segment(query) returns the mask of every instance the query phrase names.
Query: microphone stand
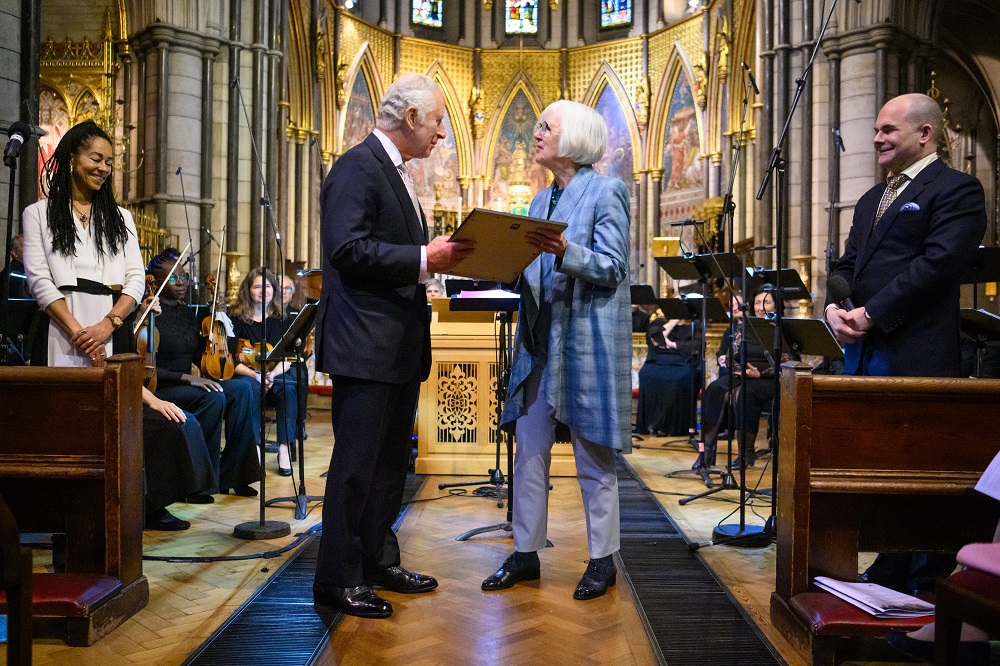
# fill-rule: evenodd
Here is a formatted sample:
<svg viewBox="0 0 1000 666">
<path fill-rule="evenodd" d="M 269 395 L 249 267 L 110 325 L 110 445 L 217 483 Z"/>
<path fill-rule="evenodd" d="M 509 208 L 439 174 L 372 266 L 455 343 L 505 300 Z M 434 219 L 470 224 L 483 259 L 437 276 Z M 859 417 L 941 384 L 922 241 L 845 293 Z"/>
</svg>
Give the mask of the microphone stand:
<svg viewBox="0 0 1000 666">
<path fill-rule="evenodd" d="M 744 69 L 747 75 L 744 81 L 744 96 L 742 104 L 741 120 L 737 139 L 733 146 L 728 189 L 724 199 L 718 227 L 725 230 L 727 237 L 728 253 L 734 253 L 734 218 L 735 204 L 733 197 L 736 176 L 742 152 L 746 118 L 751 94 L 751 90 L 757 91 L 749 69 L 744 63 Z M 733 434 L 735 423 L 731 423 L 728 429 L 726 462 L 721 473 L 721 484 L 704 492 L 686 497 L 678 501 L 680 505 L 726 490 L 740 490 L 740 522 L 737 530 L 728 536 L 740 536 L 747 533 L 745 522 L 745 487 L 742 474 L 743 470 L 741 464 L 741 484 L 736 483 L 729 465 L 733 448 Z M 727 396 L 724 414 L 731 413 L 729 402 L 733 393 L 733 367 L 730 367 L 727 376 Z M 730 340 L 729 360 L 736 358 L 735 348 L 735 319 L 731 315 L 729 328 Z M 747 296 L 745 286 L 746 270 L 741 273 L 743 298 L 741 309 L 745 317 Z M 730 314 L 732 311 L 734 278 L 730 274 L 727 279 L 730 292 Z M 703 423 L 699 459 L 705 464 L 704 438 L 705 428 Z M 745 373 L 745 357 L 741 352 L 742 369 Z M 745 322 L 741 316 L 741 325 L 745 327 Z M 745 340 L 745 328 L 743 332 L 741 340 Z M 719 272 L 724 273 L 719 265 Z"/>
<path fill-rule="evenodd" d="M 261 278 L 262 282 L 261 343 L 261 351 L 258 355 L 258 360 L 261 364 L 260 408 L 260 427 L 258 447 L 260 466 L 259 520 L 240 523 L 234 527 L 234 537 L 250 540 L 264 540 L 290 535 L 290 525 L 285 521 L 265 520 L 266 498 L 266 460 L 265 456 L 266 434 L 266 422 L 265 418 L 267 390 L 264 379 L 267 369 L 267 313 L 270 302 L 266 297 L 267 280 L 266 249 L 266 225 L 261 224 Z M 271 211 L 268 189 L 256 143 L 251 130 L 250 137 L 252 150 L 260 176 L 263 189 L 260 204 L 268 213 L 268 217 L 274 226 L 276 243 L 280 254 L 281 244 L 275 221 L 270 217 Z M 234 78 L 230 86 L 230 91 L 236 90 L 249 127 L 253 127 L 250 121 L 238 78 Z M 272 298 L 281 298 L 280 293 L 273 293 Z M 283 392 L 283 396 L 287 396 L 287 392 Z"/>
<path fill-rule="evenodd" d="M 783 306 L 780 271 L 784 248 L 784 230 L 786 223 L 784 216 L 784 206 L 787 199 L 786 162 L 782 154 L 784 143 L 791 127 L 791 123 L 819 51 L 820 46 L 834 15 L 839 0 L 833 0 L 828 14 L 816 39 L 810 58 L 801 75 L 796 81 L 796 91 L 788 111 L 783 128 L 773 151 L 756 196 L 756 200 L 762 200 L 765 194 L 773 173 L 777 172 L 777 184 L 774 189 L 776 253 L 775 260 L 777 270 L 774 287 L 776 306 L 780 299 L 782 305 L 775 310 L 775 325 L 773 341 L 774 383 L 774 397 L 772 403 L 772 487 L 770 513 L 764 527 L 763 533 L 769 543 L 776 533 L 775 524 L 777 489 L 777 473 L 779 456 L 780 396 L 780 369 L 783 332 Z M 731 541 L 725 541 L 731 545 L 738 545 L 742 537 L 737 537 Z"/>
<path fill-rule="evenodd" d="M 826 250 L 826 276 L 831 274 L 836 253 L 839 246 L 839 238 L 835 240 L 836 222 L 839 214 L 837 208 L 839 204 L 839 178 L 830 176 L 829 188 L 828 240 Z M 831 130 L 833 146 L 831 161 L 833 163 L 832 172 L 839 175 L 840 153 L 846 151 L 839 127 Z"/>
<path fill-rule="evenodd" d="M 188 276 L 186 300 L 190 304 L 194 304 L 195 314 L 196 318 L 199 316 L 200 298 L 196 304 L 194 296 L 196 287 L 199 283 L 199 279 L 192 279 L 194 272 L 195 257 L 200 254 L 203 249 L 199 247 L 198 252 L 191 252 L 186 259 Z M 177 167 L 175 174 L 179 179 L 181 190 L 187 230 L 189 237 L 189 244 L 193 249 L 193 236 L 192 234 L 181 167 Z"/>
<path fill-rule="evenodd" d="M 7 268 L 2 303 L 0 307 L 0 366 L 6 366 L 12 364 L 12 349 L 14 345 L 13 341 L 8 338 L 9 314 L 9 304 L 11 277 L 11 246 L 13 238 L 15 188 L 18 155 L 4 158 L 4 162 L 9 168 L 7 219 L 7 224 L 5 232 L 5 264 Z"/>
</svg>

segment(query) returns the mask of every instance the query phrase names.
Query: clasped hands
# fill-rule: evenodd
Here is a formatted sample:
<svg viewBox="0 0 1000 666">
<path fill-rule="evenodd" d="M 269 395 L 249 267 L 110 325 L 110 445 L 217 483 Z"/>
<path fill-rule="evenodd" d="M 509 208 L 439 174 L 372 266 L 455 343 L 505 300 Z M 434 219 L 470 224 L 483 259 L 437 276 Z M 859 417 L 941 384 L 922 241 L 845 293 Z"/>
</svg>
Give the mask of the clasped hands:
<svg viewBox="0 0 1000 666">
<path fill-rule="evenodd" d="M 867 315 L 863 306 L 848 311 L 837 307 L 829 307 L 826 312 L 826 319 L 837 339 L 842 343 L 854 343 L 861 339 L 872 326 L 872 322 Z"/>
</svg>

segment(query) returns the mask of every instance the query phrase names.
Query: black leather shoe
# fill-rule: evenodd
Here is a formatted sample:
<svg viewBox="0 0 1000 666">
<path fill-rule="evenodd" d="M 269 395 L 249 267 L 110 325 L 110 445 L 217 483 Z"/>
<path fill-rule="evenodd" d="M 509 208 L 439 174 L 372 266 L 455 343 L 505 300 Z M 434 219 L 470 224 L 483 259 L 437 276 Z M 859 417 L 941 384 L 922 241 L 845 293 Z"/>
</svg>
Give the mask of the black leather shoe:
<svg viewBox="0 0 1000 666">
<path fill-rule="evenodd" d="M 196 495 L 188 496 L 184 501 L 191 504 L 211 504 L 215 502 L 213 495 L 201 494 Z"/>
<path fill-rule="evenodd" d="M 392 566 L 367 577 L 366 582 L 373 587 L 381 588 L 400 593 L 418 593 L 429 592 L 438 586 L 436 579 L 430 576 L 408 571 L 400 566 Z"/>
<path fill-rule="evenodd" d="M 244 497 L 258 497 L 258 491 L 252 487 L 246 484 L 228 487 L 224 490 L 228 494 L 231 490 L 233 495 Z"/>
<path fill-rule="evenodd" d="M 591 560 L 573 595 L 576 600 L 587 600 L 599 597 L 605 594 L 609 588 L 616 584 L 616 568 L 610 555 L 603 558 Z"/>
<path fill-rule="evenodd" d="M 165 531 L 182 531 L 190 528 L 190 522 L 178 518 L 164 508 L 146 513 L 144 529 L 148 530 Z"/>
<path fill-rule="evenodd" d="M 285 468 L 278 465 L 277 471 L 278 475 L 284 477 L 291 476 L 292 472 L 292 468 Z"/>
<path fill-rule="evenodd" d="M 482 582 L 481 588 L 485 591 L 494 591 L 508 589 L 518 582 L 536 580 L 540 578 L 540 562 L 536 552 L 524 553 L 516 551 L 507 558 L 499 569 Z"/>
<path fill-rule="evenodd" d="M 891 629 L 886 636 L 886 642 L 893 647 L 910 656 L 926 661 L 934 662 L 935 645 L 934 641 L 924 641 L 911 638 L 903 631 Z M 958 662 L 964 666 L 989 666 L 991 657 L 990 644 L 986 642 L 961 641 L 959 645 Z"/>
<path fill-rule="evenodd" d="M 387 618 L 391 616 L 393 611 L 391 604 L 375 594 L 369 585 L 362 585 L 348 588 L 325 586 L 314 582 L 313 586 L 314 604 L 320 606 L 332 609 L 348 615 L 366 618 Z"/>
</svg>

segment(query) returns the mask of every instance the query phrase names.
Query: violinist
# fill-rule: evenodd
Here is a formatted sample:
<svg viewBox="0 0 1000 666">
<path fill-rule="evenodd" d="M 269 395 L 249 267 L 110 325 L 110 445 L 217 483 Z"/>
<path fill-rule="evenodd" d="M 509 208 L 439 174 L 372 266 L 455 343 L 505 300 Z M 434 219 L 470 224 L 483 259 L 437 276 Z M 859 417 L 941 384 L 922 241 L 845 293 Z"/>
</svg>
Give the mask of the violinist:
<svg viewBox="0 0 1000 666">
<path fill-rule="evenodd" d="M 238 496 L 257 496 L 257 491 L 248 485 L 260 477 L 256 450 L 259 427 L 259 394 L 253 384 L 233 379 L 217 381 L 209 377 L 200 377 L 192 373 L 192 365 L 199 366 L 204 347 L 200 325 L 192 309 L 185 304 L 187 277 L 175 267 L 179 252 L 169 247 L 151 260 L 148 270 L 158 284 L 167 283 L 160 295 L 161 312 L 156 316 L 155 325 L 161 336 L 157 354 L 157 397 L 177 404 L 200 422 L 211 454 L 215 478 L 211 492 L 229 492 L 230 488 Z M 209 503 L 211 495 L 202 494 L 188 499 L 196 502 Z M 226 447 L 221 452 L 222 422 L 225 415 Z"/>
<path fill-rule="evenodd" d="M 283 361 L 270 368 L 262 370 L 248 364 L 244 348 L 259 348 L 263 340 L 263 321 L 265 309 L 267 313 L 266 329 L 267 345 L 275 346 L 291 323 L 290 319 L 281 320 L 280 301 L 274 299 L 277 288 L 277 281 L 273 273 L 258 268 L 251 271 L 244 280 L 238 292 L 237 299 L 230 312 L 235 334 L 230 347 L 237 365 L 235 372 L 245 381 L 251 382 L 258 387 L 263 384 L 277 411 L 278 449 L 278 475 L 290 476 L 292 471 L 290 455 L 291 445 L 295 438 L 299 405 L 297 393 L 297 374 L 291 363 Z"/>
<path fill-rule="evenodd" d="M 110 354 L 136 350 L 131 327 L 123 324 L 144 294 L 143 264 L 135 226 L 130 213 L 116 204 L 111 179 L 113 157 L 111 139 L 94 121 L 84 121 L 67 130 L 45 167 L 45 179 L 48 197 L 29 206 L 23 211 L 24 261 L 28 290 L 49 319 L 47 336 L 39 334 L 32 355 L 34 365 L 102 367 Z"/>
</svg>

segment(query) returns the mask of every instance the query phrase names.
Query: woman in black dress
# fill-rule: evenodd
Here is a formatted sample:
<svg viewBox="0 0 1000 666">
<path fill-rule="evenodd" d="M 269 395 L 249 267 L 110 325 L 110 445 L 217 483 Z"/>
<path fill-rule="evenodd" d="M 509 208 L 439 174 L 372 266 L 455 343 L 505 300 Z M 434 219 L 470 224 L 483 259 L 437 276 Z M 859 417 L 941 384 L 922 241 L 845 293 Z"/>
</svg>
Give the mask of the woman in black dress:
<svg viewBox="0 0 1000 666">
<path fill-rule="evenodd" d="M 647 358 L 639 373 L 639 389 L 636 431 L 643 434 L 672 436 L 687 435 L 692 424 L 692 414 L 694 397 L 692 359 L 695 342 L 689 321 L 657 318 L 650 323 L 646 336 L 648 349 Z"/>
<path fill-rule="evenodd" d="M 250 382 L 233 379 L 220 381 L 192 374 L 192 367 L 200 367 L 205 342 L 201 334 L 201 323 L 195 313 L 184 301 L 186 297 L 187 277 L 179 272 L 170 277 L 179 254 L 175 248 L 168 248 L 151 260 L 149 272 L 159 284 L 168 281 L 160 296 L 161 313 L 156 316 L 155 325 L 160 334 L 160 343 L 157 352 L 157 397 L 174 402 L 195 416 L 201 424 L 211 453 L 216 477 L 212 492 L 229 492 L 231 488 L 238 496 L 257 496 L 257 491 L 248 485 L 259 478 L 257 443 L 259 428 L 259 389 Z M 221 448 L 223 414 L 225 418 L 225 450 Z M 204 502 L 204 494 L 190 499 Z"/>
<path fill-rule="evenodd" d="M 278 343 L 290 324 L 290 319 L 282 319 L 280 303 L 273 298 L 278 291 L 277 281 L 273 273 L 258 268 L 251 271 L 244 280 L 238 292 L 237 299 L 230 312 L 235 334 L 230 346 L 236 365 L 236 373 L 242 381 L 251 383 L 259 392 L 261 384 L 265 386 L 268 398 L 277 411 L 278 448 L 278 475 L 290 476 L 292 472 L 290 454 L 297 429 L 299 402 L 296 371 L 290 362 L 281 362 L 264 372 L 246 362 L 246 356 L 250 349 L 239 344 L 240 340 L 248 341 L 252 345 L 259 345 L 264 337 L 263 314 L 266 310 L 266 342 L 273 346 Z"/>
</svg>

